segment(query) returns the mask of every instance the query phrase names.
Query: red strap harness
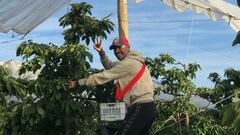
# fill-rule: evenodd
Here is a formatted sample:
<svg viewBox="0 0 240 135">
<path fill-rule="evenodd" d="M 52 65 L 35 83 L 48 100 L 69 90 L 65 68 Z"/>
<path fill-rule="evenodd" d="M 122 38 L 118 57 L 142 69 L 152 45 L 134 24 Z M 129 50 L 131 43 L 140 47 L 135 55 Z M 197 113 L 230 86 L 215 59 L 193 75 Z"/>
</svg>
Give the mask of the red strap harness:
<svg viewBox="0 0 240 135">
<path fill-rule="evenodd" d="M 117 82 L 116 89 L 115 100 L 121 100 L 127 92 L 131 90 L 132 88 L 141 77 L 143 74 L 145 70 L 145 66 L 146 68 L 145 64 L 143 64 L 141 69 L 140 70 L 135 76 L 124 88 L 125 89 L 122 89 L 121 91 L 119 82 Z"/>
</svg>

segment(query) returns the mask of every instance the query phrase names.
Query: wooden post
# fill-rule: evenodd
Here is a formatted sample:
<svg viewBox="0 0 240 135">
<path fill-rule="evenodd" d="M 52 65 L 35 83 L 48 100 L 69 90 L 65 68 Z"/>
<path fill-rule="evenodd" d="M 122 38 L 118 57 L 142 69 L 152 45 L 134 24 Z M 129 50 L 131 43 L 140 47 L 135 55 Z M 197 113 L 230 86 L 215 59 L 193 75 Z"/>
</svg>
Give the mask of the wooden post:
<svg viewBox="0 0 240 135">
<path fill-rule="evenodd" d="M 125 37 L 128 38 L 128 19 L 127 4 L 127 0 L 118 0 L 118 20 L 119 32 L 119 36 Z"/>
</svg>

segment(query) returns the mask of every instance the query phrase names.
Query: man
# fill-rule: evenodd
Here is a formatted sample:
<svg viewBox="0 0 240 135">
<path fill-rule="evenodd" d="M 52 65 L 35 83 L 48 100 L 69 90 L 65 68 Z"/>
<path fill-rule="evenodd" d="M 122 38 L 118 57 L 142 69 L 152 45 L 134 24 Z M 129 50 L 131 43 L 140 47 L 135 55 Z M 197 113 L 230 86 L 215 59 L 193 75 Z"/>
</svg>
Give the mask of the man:
<svg viewBox="0 0 240 135">
<path fill-rule="evenodd" d="M 144 64 L 144 60 L 140 54 L 136 52 L 130 50 L 130 45 L 126 37 L 116 37 L 113 41 L 111 47 L 110 45 L 110 50 L 113 50 L 115 55 L 119 61 L 113 62 L 108 58 L 103 49 L 100 41 L 94 44 L 94 48 L 99 54 L 103 65 L 106 70 L 100 73 L 95 74 L 91 75 L 87 78 L 81 79 L 77 81 L 70 81 L 68 85 L 70 89 L 75 87 L 78 85 L 98 85 L 103 84 L 112 80 L 118 80 L 116 94 L 116 99 L 119 100 L 123 99 L 123 100 L 129 108 L 126 116 L 118 132 L 118 135 L 146 135 L 152 124 L 156 116 L 155 105 L 153 101 L 153 85 L 149 70 Z"/>
</svg>

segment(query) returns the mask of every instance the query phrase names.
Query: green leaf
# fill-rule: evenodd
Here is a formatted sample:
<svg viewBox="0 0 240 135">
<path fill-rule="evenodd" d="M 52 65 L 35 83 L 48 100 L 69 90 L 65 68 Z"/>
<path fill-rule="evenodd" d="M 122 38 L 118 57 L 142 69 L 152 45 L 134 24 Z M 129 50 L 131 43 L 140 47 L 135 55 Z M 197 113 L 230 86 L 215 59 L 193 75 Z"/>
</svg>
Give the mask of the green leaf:
<svg viewBox="0 0 240 135">
<path fill-rule="evenodd" d="M 30 124 L 32 127 L 35 123 L 35 120 L 34 119 L 30 119 Z"/>
<path fill-rule="evenodd" d="M 239 125 L 240 119 L 240 102 L 235 103 L 231 104 L 225 106 L 222 111 L 222 124 L 225 125 L 229 125 L 227 126 L 231 125 L 235 127 L 236 129 L 240 129 L 240 123 Z"/>
<path fill-rule="evenodd" d="M 59 119 L 57 119 L 55 124 L 56 126 L 60 126 L 61 124 L 61 120 Z"/>
<path fill-rule="evenodd" d="M 13 112 L 17 112 L 19 106 L 15 106 L 13 109 Z"/>
<path fill-rule="evenodd" d="M 240 44 L 240 31 L 239 31 L 236 36 L 232 44 L 232 46 L 234 46 L 238 44 L 239 42 Z M 240 0 L 238 0 L 238 1 L 239 1 Z"/>
<path fill-rule="evenodd" d="M 61 95 L 60 93 L 56 93 L 55 96 L 55 97 L 58 101 L 59 99 L 60 101 Z"/>
<path fill-rule="evenodd" d="M 89 45 L 90 41 L 90 40 L 87 36 L 86 40 L 86 44 Z"/>
<path fill-rule="evenodd" d="M 45 112 L 43 108 L 39 106 L 37 106 L 37 111 L 41 116 L 45 116 Z"/>
</svg>

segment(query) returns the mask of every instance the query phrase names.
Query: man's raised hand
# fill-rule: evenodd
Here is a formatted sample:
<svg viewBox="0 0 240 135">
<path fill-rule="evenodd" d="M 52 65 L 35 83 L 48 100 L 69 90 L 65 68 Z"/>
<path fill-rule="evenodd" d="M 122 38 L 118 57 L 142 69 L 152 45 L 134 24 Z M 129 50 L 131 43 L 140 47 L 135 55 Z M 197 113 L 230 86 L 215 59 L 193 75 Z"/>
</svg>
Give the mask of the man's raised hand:
<svg viewBox="0 0 240 135">
<path fill-rule="evenodd" d="M 96 41 L 93 46 L 93 47 L 97 52 L 101 52 L 103 48 L 102 47 L 102 39 L 98 37 L 97 37 Z"/>
</svg>

